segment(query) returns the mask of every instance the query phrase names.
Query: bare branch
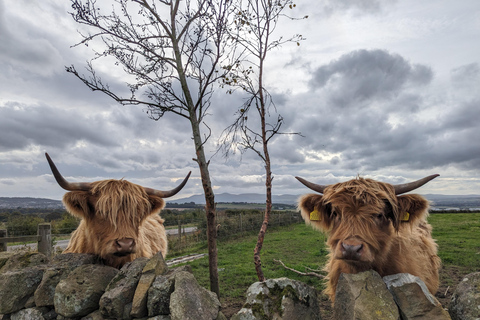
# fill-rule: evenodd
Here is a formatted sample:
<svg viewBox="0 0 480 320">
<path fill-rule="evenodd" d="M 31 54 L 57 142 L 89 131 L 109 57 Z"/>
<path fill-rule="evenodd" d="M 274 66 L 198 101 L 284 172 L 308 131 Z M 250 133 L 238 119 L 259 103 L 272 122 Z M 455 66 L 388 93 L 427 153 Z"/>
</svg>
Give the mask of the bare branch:
<svg viewBox="0 0 480 320">
<path fill-rule="evenodd" d="M 315 272 L 302 272 L 286 266 L 281 260 L 273 259 L 273 261 L 279 263 L 286 269 L 300 275 L 305 276 L 311 276 L 316 277 L 322 279 L 326 278 L 325 277 L 324 275 L 319 274 Z M 311 270 L 310 268 L 309 270 Z"/>
</svg>

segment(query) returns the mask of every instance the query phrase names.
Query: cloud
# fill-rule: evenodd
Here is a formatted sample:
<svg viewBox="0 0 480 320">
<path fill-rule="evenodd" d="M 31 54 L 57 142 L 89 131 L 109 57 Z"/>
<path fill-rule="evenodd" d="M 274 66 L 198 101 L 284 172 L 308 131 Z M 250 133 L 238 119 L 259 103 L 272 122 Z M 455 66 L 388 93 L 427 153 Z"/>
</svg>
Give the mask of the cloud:
<svg viewBox="0 0 480 320">
<path fill-rule="evenodd" d="M 325 14 L 330 15 L 334 13 L 338 13 L 351 12 L 358 15 L 363 14 L 373 14 L 381 12 L 384 8 L 389 6 L 397 2 L 396 0 L 382 0 L 384 1 L 376 0 L 328 0 L 318 4 L 318 5 L 322 7 Z"/>
<path fill-rule="evenodd" d="M 108 119 L 101 114 L 92 116 L 86 115 L 76 110 L 60 109 L 48 106 L 30 106 L 17 103 L 7 103 L 0 107 L 0 125 L 4 131 L 0 138 L 0 150 L 4 152 L 9 150 L 20 149 L 24 149 L 31 145 L 40 145 L 46 147 L 66 148 L 67 146 L 71 147 L 80 141 L 88 142 L 105 147 L 117 145 L 117 141 L 112 135 L 107 132 L 103 134 L 99 134 L 103 128 L 108 127 Z"/>
<path fill-rule="evenodd" d="M 480 66 L 477 62 L 472 63 L 455 68 L 451 72 L 451 77 L 452 81 L 455 85 L 462 86 L 466 85 L 469 86 L 472 84 L 476 84 L 480 79 Z"/>
<path fill-rule="evenodd" d="M 375 99 L 389 99 L 396 96 L 403 90 L 408 87 L 426 85 L 431 81 L 433 74 L 432 70 L 427 66 L 415 64 L 411 64 L 398 54 L 391 54 L 384 50 L 357 50 L 344 55 L 328 64 L 320 67 L 315 70 L 309 84 L 312 89 L 328 91 L 330 102 L 338 107 L 348 107 L 360 102 L 363 102 Z"/>
<path fill-rule="evenodd" d="M 310 91 L 292 97 L 290 103 L 295 103 L 302 106 L 303 112 L 290 112 L 285 118 L 291 122 L 290 129 L 300 128 L 304 137 L 289 145 L 287 159 L 293 159 L 297 163 L 309 163 L 313 158 L 324 167 L 332 170 L 343 169 L 352 172 L 373 172 L 395 168 L 409 168 L 423 170 L 433 167 L 445 167 L 457 164 L 467 170 L 476 170 L 479 166 L 478 153 L 480 142 L 471 139 L 478 131 L 478 117 L 480 96 L 471 93 L 460 99 L 447 99 L 449 92 L 436 91 L 432 70 L 428 66 L 412 63 L 400 55 L 383 50 L 355 50 L 319 67 L 313 71 L 309 85 Z M 474 82 L 476 78 L 476 63 L 454 69 L 453 81 L 467 78 Z M 477 79 L 472 85 L 479 84 Z"/>
</svg>

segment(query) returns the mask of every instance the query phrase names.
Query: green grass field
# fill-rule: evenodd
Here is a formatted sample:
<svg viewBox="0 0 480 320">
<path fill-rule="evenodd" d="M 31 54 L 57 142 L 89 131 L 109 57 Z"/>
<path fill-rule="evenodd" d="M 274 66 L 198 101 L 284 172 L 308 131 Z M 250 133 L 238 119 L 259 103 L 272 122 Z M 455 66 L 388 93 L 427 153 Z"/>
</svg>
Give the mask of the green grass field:
<svg viewBox="0 0 480 320">
<path fill-rule="evenodd" d="M 322 280 L 312 277 L 305 277 L 284 269 L 281 265 L 275 263 L 274 259 L 282 260 L 287 266 L 300 271 L 305 271 L 305 267 L 316 269 L 322 268 L 326 261 L 325 236 L 302 223 L 289 226 L 268 229 L 261 254 L 263 271 L 266 278 L 288 277 L 299 280 L 313 286 L 319 290 L 323 289 Z M 440 279 L 449 286 L 454 286 L 460 279 L 449 278 L 452 270 L 462 276 L 468 273 L 480 270 L 480 213 L 433 214 L 428 218 L 434 229 L 433 234 L 439 246 L 439 253 L 444 265 L 444 270 Z M 235 302 L 239 304 L 244 302 L 246 289 L 253 283 L 258 281 L 253 264 L 253 252 L 257 238 L 257 234 L 251 234 L 232 240 L 218 242 L 218 262 L 221 296 L 222 304 Z M 204 258 L 190 263 L 197 279 L 202 286 L 209 288 L 208 267 L 208 259 Z M 197 247 L 195 253 L 206 252 L 206 248 Z"/>
</svg>

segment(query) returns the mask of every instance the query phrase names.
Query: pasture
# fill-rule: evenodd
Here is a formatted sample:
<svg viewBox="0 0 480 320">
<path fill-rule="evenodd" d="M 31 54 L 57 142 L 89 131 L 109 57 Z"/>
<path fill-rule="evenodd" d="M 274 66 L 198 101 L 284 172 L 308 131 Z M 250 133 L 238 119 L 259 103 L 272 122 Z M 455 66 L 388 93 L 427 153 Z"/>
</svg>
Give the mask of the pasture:
<svg viewBox="0 0 480 320">
<path fill-rule="evenodd" d="M 480 213 L 443 213 L 430 215 L 429 220 L 433 227 L 433 235 L 439 246 L 439 255 L 443 263 L 443 268 L 441 272 L 441 286 L 436 296 L 445 308 L 457 283 L 468 273 L 480 270 Z M 268 229 L 261 254 L 263 270 L 267 278 L 287 277 L 300 280 L 322 291 L 323 285 L 322 280 L 312 277 L 301 276 L 285 269 L 279 264 L 274 262 L 274 259 L 282 260 L 287 266 L 300 271 L 305 271 L 305 267 L 316 269 L 322 268 L 326 260 L 325 236 L 302 223 Z M 252 283 L 257 281 L 253 263 L 253 250 L 258 236 L 253 232 L 235 239 L 219 240 L 218 247 L 218 262 L 222 308 L 227 316 L 231 316 L 239 310 L 245 301 L 245 292 Z M 202 286 L 208 287 L 208 260 L 204 258 L 190 263 L 196 277 Z M 322 318 L 330 320 L 330 303 L 324 295 L 321 295 Z M 206 248 L 199 247 L 190 249 L 197 253 L 206 252 Z"/>
</svg>

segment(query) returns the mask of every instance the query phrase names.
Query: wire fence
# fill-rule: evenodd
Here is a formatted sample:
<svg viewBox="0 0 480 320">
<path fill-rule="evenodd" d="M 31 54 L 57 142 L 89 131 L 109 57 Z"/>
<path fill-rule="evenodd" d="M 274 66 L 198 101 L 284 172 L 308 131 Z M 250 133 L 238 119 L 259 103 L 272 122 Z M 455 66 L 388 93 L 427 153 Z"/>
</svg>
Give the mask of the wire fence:
<svg viewBox="0 0 480 320">
<path fill-rule="evenodd" d="M 177 219 L 170 217 L 165 225 L 172 230 L 168 230 L 169 249 L 170 254 L 181 254 L 192 247 L 201 247 L 207 245 L 207 224 L 205 215 L 200 215 L 200 217 L 185 219 L 186 218 L 178 215 Z M 217 230 L 217 239 L 221 241 L 230 239 L 259 231 L 264 219 L 263 212 L 259 211 L 256 213 L 249 212 L 245 213 L 241 211 L 226 214 L 225 211 L 219 211 L 216 218 Z M 302 222 L 302 220 L 299 213 L 294 211 L 273 211 L 269 220 L 269 228 L 273 228 L 279 226 L 284 226 Z M 8 237 L 20 237 L 37 234 L 37 224 L 33 227 L 29 225 L 19 226 L 7 226 Z M 76 225 L 70 225 L 66 227 L 52 223 L 52 237 L 56 239 L 67 237 L 76 229 Z"/>
<path fill-rule="evenodd" d="M 220 213 L 216 218 L 217 228 L 217 237 L 218 241 L 224 241 L 240 237 L 245 235 L 258 233 L 263 222 L 264 218 L 264 214 L 245 214 L 241 213 L 234 215 L 224 215 Z M 171 255 L 178 255 L 188 251 L 192 247 L 206 247 L 207 243 L 207 230 L 206 217 L 196 221 L 190 221 L 190 224 L 196 224 L 196 230 L 191 233 L 183 233 L 169 236 L 169 251 Z M 268 226 L 271 228 L 290 225 L 304 222 L 298 212 L 290 211 L 273 212 L 270 217 Z"/>
</svg>

